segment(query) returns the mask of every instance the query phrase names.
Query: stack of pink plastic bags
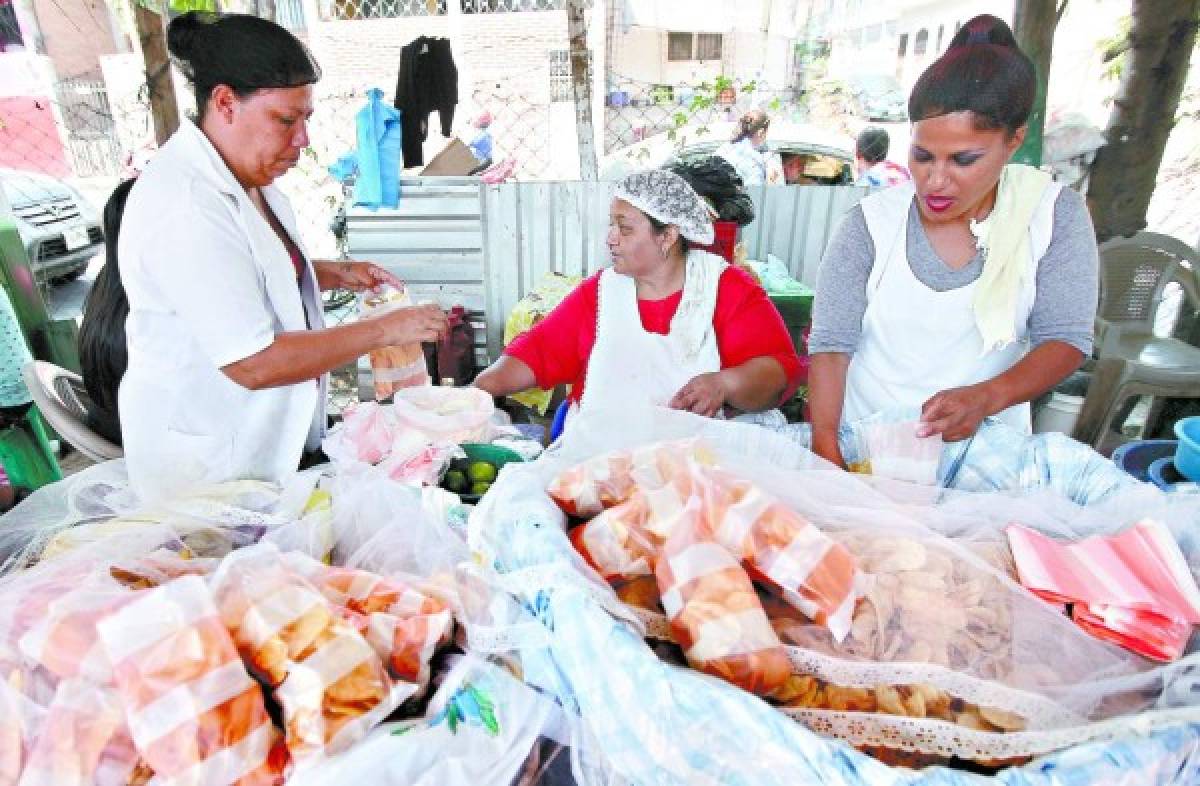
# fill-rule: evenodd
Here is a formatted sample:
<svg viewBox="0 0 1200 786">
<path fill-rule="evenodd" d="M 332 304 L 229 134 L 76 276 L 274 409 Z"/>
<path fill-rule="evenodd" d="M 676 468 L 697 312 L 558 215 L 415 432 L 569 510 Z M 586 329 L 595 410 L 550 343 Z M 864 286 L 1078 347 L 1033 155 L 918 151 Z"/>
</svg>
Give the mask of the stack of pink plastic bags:
<svg viewBox="0 0 1200 786">
<path fill-rule="evenodd" d="M 1007 534 L 1021 583 L 1040 597 L 1055 604 L 1071 605 L 1071 616 L 1082 629 L 1103 640 L 1114 642 L 1136 653 L 1158 661 L 1172 661 L 1182 656 L 1194 626 L 1200 624 L 1200 592 L 1176 541 L 1161 522 L 1144 519 L 1118 535 L 1089 537 L 1074 543 L 1059 542 L 1019 524 L 1008 527 Z"/>
</svg>

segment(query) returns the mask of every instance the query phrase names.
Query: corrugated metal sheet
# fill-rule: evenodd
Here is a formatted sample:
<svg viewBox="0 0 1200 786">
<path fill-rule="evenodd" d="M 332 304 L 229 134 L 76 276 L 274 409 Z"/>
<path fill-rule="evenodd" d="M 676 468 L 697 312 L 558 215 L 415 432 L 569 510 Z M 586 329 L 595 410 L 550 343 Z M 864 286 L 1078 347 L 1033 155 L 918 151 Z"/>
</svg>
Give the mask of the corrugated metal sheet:
<svg viewBox="0 0 1200 786">
<path fill-rule="evenodd" d="M 417 298 L 435 300 L 445 306 L 461 303 L 471 310 L 482 311 L 484 307 L 482 264 L 483 246 L 479 180 L 470 178 L 402 179 L 400 203 L 396 209 L 351 208 L 347 212 L 347 248 L 349 257 L 374 261 L 406 280 Z"/>
<path fill-rule="evenodd" d="M 347 253 L 351 258 L 374 261 L 407 281 L 415 301 L 431 300 L 446 308 L 462 304 L 468 311 L 468 319 L 475 330 L 477 363 L 483 368 L 488 362 L 485 310 L 480 184 L 477 178 L 419 178 L 401 180 L 401 198 L 397 208 L 373 210 L 357 207 L 347 209 Z"/>
<path fill-rule="evenodd" d="M 848 210 L 859 202 L 869 191 L 864 187 L 832 186 L 803 186 L 769 187 L 763 186 L 750 190 L 757 210 L 755 221 L 741 229 L 740 240 L 746 244 L 748 259 L 764 259 L 769 252 L 786 263 L 793 277 L 815 288 L 817 270 L 829 238 Z"/>
</svg>

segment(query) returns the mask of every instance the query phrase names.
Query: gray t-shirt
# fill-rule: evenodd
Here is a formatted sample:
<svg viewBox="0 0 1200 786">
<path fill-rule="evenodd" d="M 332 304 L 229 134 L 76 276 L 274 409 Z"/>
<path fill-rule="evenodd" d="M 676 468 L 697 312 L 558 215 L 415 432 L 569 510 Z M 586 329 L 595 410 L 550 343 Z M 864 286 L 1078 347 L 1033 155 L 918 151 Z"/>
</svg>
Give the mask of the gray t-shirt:
<svg viewBox="0 0 1200 786">
<path fill-rule="evenodd" d="M 1098 293 L 1098 256 L 1093 226 L 1081 194 L 1064 187 L 1055 203 L 1052 237 L 1048 249 L 1037 266 L 1035 300 L 1029 320 L 1029 340 L 1032 348 L 1051 340 L 1065 342 L 1087 355 L 1091 354 Z M 853 354 L 859 343 L 867 301 L 866 286 L 875 260 L 875 249 L 861 206 L 853 207 L 830 240 L 819 271 L 809 346 L 810 354 L 825 352 Z M 938 292 L 960 288 L 973 282 L 982 274 L 983 258 L 980 252 L 964 267 L 955 271 L 935 253 L 924 230 L 914 200 L 908 215 L 907 254 L 911 269 L 918 280 Z"/>
</svg>

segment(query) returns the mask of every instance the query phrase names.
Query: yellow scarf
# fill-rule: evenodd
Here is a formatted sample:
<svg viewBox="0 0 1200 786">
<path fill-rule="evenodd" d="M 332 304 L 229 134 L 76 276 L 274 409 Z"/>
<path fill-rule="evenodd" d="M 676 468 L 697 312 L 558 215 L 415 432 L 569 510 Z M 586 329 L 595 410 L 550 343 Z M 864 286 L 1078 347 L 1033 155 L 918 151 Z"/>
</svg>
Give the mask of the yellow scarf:
<svg viewBox="0 0 1200 786">
<path fill-rule="evenodd" d="M 1010 164 L 1002 170 L 995 205 L 988 217 L 981 222 L 971 221 L 971 231 L 977 236 L 977 245 L 985 254 L 982 272 L 972 301 L 976 323 L 982 337 L 984 353 L 1001 348 L 1015 341 L 1015 316 L 1017 299 L 1027 270 L 1030 254 L 1029 227 L 1035 211 L 1052 179 L 1050 175 L 1028 165 Z"/>
</svg>

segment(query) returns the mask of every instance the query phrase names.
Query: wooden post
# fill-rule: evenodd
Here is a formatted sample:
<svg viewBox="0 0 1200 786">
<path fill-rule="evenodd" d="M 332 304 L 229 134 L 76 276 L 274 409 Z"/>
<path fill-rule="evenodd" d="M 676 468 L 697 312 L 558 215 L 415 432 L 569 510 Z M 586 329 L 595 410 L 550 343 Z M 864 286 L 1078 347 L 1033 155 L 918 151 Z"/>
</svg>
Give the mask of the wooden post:
<svg viewBox="0 0 1200 786">
<path fill-rule="evenodd" d="M 568 0 L 566 7 L 568 21 L 569 51 L 580 166 L 580 179 L 586 181 L 595 181 L 598 176 L 598 165 L 593 120 L 589 67 L 590 63 L 587 35 L 586 11 L 583 0 Z"/>
<path fill-rule="evenodd" d="M 156 144 L 162 146 L 179 125 L 179 115 L 166 41 L 165 28 L 162 15 L 139 2 L 134 2 L 135 22 L 144 59 L 146 78 L 154 126 Z"/>
</svg>

